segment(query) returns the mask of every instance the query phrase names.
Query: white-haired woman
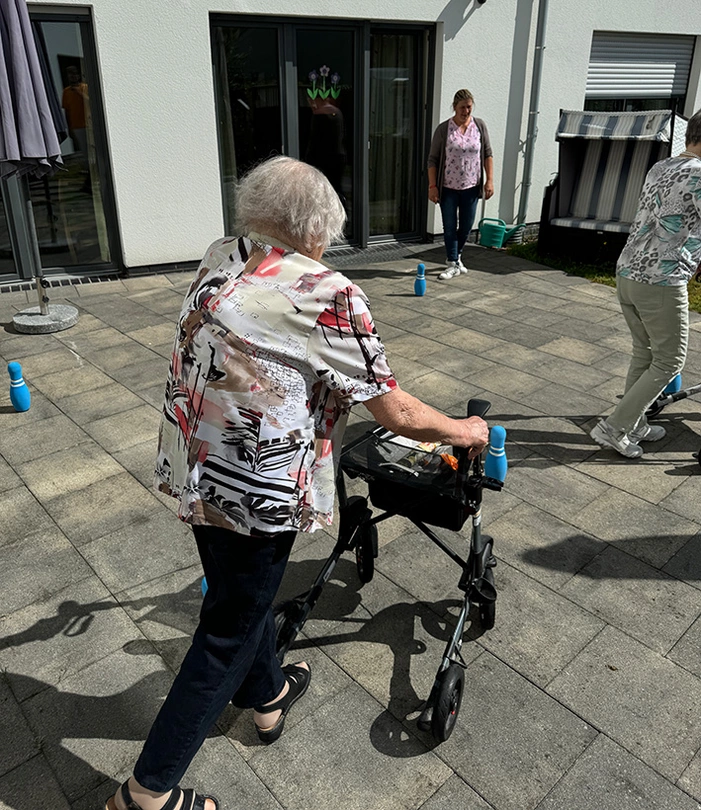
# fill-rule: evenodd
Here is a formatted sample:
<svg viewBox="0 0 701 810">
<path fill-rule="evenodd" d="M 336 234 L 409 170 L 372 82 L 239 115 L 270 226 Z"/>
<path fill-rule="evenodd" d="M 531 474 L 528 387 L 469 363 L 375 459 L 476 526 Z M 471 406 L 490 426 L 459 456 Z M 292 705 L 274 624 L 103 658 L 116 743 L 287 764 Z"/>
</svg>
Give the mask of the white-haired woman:
<svg viewBox="0 0 701 810">
<path fill-rule="evenodd" d="M 217 810 L 217 800 L 180 789 L 177 784 L 227 702 L 251 709 L 259 738 L 267 744 L 280 737 L 288 710 L 305 693 L 312 673 L 304 662 L 281 667 L 275 655 L 275 627 L 271 608 L 297 531 L 308 532 L 331 525 L 335 490 L 335 463 L 350 406 L 363 401 L 380 423 L 407 436 L 469 447 L 471 456 L 481 451 L 487 440 L 487 427 L 481 419 L 452 420 L 402 391 L 393 377 L 362 291 L 341 275 L 319 263 L 325 248 L 342 233 L 346 215 L 332 185 L 317 169 L 289 158 L 277 157 L 258 166 L 241 181 L 236 199 L 241 236 L 219 240 L 209 248 L 185 299 L 179 321 L 166 390 L 160 433 L 156 477 L 157 488 L 179 500 L 179 518 L 191 524 L 209 587 L 189 652 L 155 721 L 130 780 L 107 802 L 110 810 Z"/>
<path fill-rule="evenodd" d="M 474 222 L 478 202 L 482 195 L 489 200 L 493 195 L 493 153 L 486 125 L 482 119 L 473 116 L 474 98 L 470 90 L 462 89 L 456 92 L 453 101 L 453 117 L 441 123 L 435 130 L 430 147 L 428 162 L 429 200 L 441 206 L 447 262 L 446 269 L 438 277 L 444 281 L 468 271 L 462 262 L 461 255 Z"/>
</svg>

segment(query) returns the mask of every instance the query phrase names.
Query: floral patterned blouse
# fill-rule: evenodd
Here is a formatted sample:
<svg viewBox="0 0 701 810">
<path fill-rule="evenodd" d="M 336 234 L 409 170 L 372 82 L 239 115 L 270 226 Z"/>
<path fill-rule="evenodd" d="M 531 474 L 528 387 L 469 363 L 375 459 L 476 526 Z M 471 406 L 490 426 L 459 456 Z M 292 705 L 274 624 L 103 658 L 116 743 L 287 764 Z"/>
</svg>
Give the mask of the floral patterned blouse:
<svg viewBox="0 0 701 810">
<path fill-rule="evenodd" d="M 155 487 L 180 501 L 179 517 L 188 523 L 219 526 L 249 535 L 293 530 L 312 531 L 332 523 L 335 488 L 335 467 L 350 406 L 393 390 L 397 387 L 362 291 L 342 275 L 292 251 L 242 238 L 226 238 L 211 245 L 185 298 L 179 321 L 166 388 L 159 438 Z"/>
<path fill-rule="evenodd" d="M 446 150 L 443 187 L 456 190 L 464 190 L 479 185 L 481 181 L 481 140 L 480 131 L 472 117 L 464 134 L 451 118 L 450 118 L 446 146 Z"/>
<path fill-rule="evenodd" d="M 667 286 L 681 286 L 687 284 L 701 263 L 701 158 L 674 157 L 657 162 L 647 175 L 630 235 L 617 263 L 617 274 L 639 282 Z"/>
</svg>

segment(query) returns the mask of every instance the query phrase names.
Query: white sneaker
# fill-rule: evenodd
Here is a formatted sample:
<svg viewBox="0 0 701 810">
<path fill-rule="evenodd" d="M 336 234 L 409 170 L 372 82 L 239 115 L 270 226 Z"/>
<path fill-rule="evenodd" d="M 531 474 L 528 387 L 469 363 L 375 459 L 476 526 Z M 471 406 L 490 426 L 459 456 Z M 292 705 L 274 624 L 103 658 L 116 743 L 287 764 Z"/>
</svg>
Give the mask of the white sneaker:
<svg viewBox="0 0 701 810">
<path fill-rule="evenodd" d="M 461 274 L 466 274 L 468 273 L 468 269 L 462 262 L 461 258 L 460 257 L 457 261 L 457 263 L 458 267 Z"/>
<path fill-rule="evenodd" d="M 666 436 L 666 429 L 660 425 L 655 425 L 645 424 L 640 427 L 632 431 L 629 435 L 629 439 L 637 444 L 642 441 L 653 442 L 661 440 Z"/>
<path fill-rule="evenodd" d="M 605 420 L 601 419 L 590 433 L 591 438 L 602 447 L 616 450 L 620 454 L 628 458 L 637 458 L 643 455 L 643 448 L 632 441 L 630 437 L 623 432 L 616 429 Z"/>
<path fill-rule="evenodd" d="M 451 279 L 460 274 L 460 268 L 458 262 L 448 262 L 447 265 L 446 270 L 439 274 L 438 278 L 442 280 L 446 280 Z"/>
</svg>

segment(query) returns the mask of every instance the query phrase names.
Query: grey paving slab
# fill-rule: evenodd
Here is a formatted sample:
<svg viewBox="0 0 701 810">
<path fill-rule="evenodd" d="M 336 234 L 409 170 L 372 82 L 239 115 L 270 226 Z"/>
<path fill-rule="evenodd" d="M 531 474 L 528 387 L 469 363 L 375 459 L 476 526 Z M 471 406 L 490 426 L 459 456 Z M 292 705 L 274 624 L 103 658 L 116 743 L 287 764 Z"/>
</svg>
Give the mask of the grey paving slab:
<svg viewBox="0 0 701 810">
<path fill-rule="evenodd" d="M 90 350 L 87 355 L 90 362 L 108 374 L 125 366 L 141 363 L 148 362 L 154 359 L 154 353 L 152 349 L 141 345 L 134 339 L 129 342 L 122 342 L 117 345 L 97 351 Z M 172 324 L 167 325 L 172 328 Z"/>
<path fill-rule="evenodd" d="M 109 452 L 115 452 L 140 443 L 151 441 L 155 446 L 157 439 L 160 420 L 160 414 L 158 410 L 150 405 L 143 404 L 133 409 L 108 416 L 95 421 L 84 424 L 84 430 Z"/>
<path fill-rule="evenodd" d="M 690 806 L 694 808 L 701 808 L 701 755 L 698 751 L 696 755 L 677 782 L 678 787 L 690 794 L 696 801 Z"/>
<path fill-rule="evenodd" d="M 90 439 L 77 446 L 55 453 L 45 458 L 17 464 L 16 469 L 34 495 L 42 502 L 58 496 L 85 488 L 91 484 L 122 472 L 123 468 L 107 453 Z"/>
<path fill-rule="evenodd" d="M 0 493 L 5 493 L 14 488 L 21 486 L 22 482 L 11 467 L 0 453 Z"/>
<path fill-rule="evenodd" d="M 614 543 L 620 548 L 659 569 L 699 530 L 699 526 L 670 512 L 641 499 L 615 489 L 611 489 L 570 517 L 572 523 L 606 541 Z"/>
<path fill-rule="evenodd" d="M 89 396 L 79 394 L 57 399 L 57 405 L 64 413 L 81 426 L 112 415 L 133 409 L 143 404 L 143 400 L 123 386 L 118 383 L 111 383 L 90 392 Z"/>
<path fill-rule="evenodd" d="M 444 350 L 423 358 L 423 363 L 433 368 L 468 382 L 474 373 L 495 366 L 492 362 L 475 354 L 452 348 L 448 350 Z"/>
<path fill-rule="evenodd" d="M 602 542 L 567 523 L 529 504 L 524 504 L 513 509 L 489 526 L 489 532 L 495 539 L 495 555 L 547 586 L 556 590 L 560 588 L 604 548 Z"/>
<path fill-rule="evenodd" d="M 55 527 L 54 522 L 42 506 L 25 486 L 15 486 L 0 494 L 0 549 L 5 544 L 22 540 L 31 534 L 43 531 L 52 531 Z"/>
<path fill-rule="evenodd" d="M 509 474 L 509 488 L 523 500 L 565 521 L 575 512 L 580 510 L 608 490 L 607 486 L 583 473 L 566 466 L 555 465 L 551 459 L 544 458 L 534 453 L 528 457 L 527 461 L 515 467 Z M 514 432 L 508 437 L 513 439 Z"/>
<path fill-rule="evenodd" d="M 688 470 L 691 474 L 686 480 L 678 475 L 669 475 L 673 482 L 680 481 L 677 487 L 675 487 L 660 501 L 660 505 L 669 510 L 690 520 L 701 523 L 701 477 L 692 463 Z M 678 455 L 669 466 L 668 471 L 672 473 L 681 471 Z M 662 481 L 663 491 L 668 488 L 667 483 Z"/>
<path fill-rule="evenodd" d="M 589 643 L 604 626 L 602 620 L 512 567 L 500 561 L 495 572 L 498 590 L 495 627 L 479 637 L 479 643 L 498 658 L 537 685 L 544 686 Z"/>
<path fill-rule="evenodd" d="M 10 403 L 9 392 L 9 384 L 6 390 L 0 393 L 0 431 L 17 427 L 21 425 L 37 424 L 44 419 L 61 414 L 59 409 L 45 396 L 30 384 L 31 400 L 30 410 L 23 412 L 16 412 Z"/>
<path fill-rule="evenodd" d="M 0 591 L 0 615 L 9 614 L 61 590 L 69 585 L 87 578 L 92 574 L 90 568 L 64 535 L 56 527 L 36 531 L 21 538 L 0 545 L 0 570 L 7 573 L 3 578 L 3 587 Z"/>
<path fill-rule="evenodd" d="M 50 686 L 24 702 L 22 707 L 34 732 L 41 741 L 42 750 L 69 801 L 74 801 L 105 782 L 110 775 L 133 766 L 161 703 L 172 682 L 172 673 L 165 669 L 159 656 L 132 656 L 127 652 L 120 650 L 61 682 L 59 688 Z"/>
<path fill-rule="evenodd" d="M 56 340 L 53 335 L 43 335 L 19 334 L 15 332 L 10 333 L 0 330 L 0 354 L 8 361 L 20 361 L 29 356 L 48 353 L 60 348 L 60 344 Z M 6 294 L 3 294 L 3 301 Z"/>
<path fill-rule="evenodd" d="M 543 378 L 498 364 L 478 372 L 472 376 L 470 381 L 477 387 L 497 395 L 517 401 L 529 402 L 530 394 L 545 385 Z"/>
<path fill-rule="evenodd" d="M 322 636 L 309 632 L 310 640 L 321 647 L 339 667 L 383 705 L 396 718 L 403 721 L 411 716 L 412 721 L 427 699 L 442 660 L 444 649 L 455 627 L 455 618 L 448 614 L 449 607 L 461 605 L 460 594 L 455 588 L 455 598 L 428 603 L 416 600 L 409 594 L 383 578 L 381 582 L 386 595 L 387 606 L 375 613 L 343 620 Z M 461 650 L 466 663 L 477 657 L 482 651 L 476 643 L 466 643 Z"/>
<path fill-rule="evenodd" d="M 170 512 L 162 507 L 144 520 L 129 524 L 81 547 L 81 553 L 112 592 L 117 592 L 181 568 L 189 567 L 199 559 L 191 529 Z"/>
<path fill-rule="evenodd" d="M 442 411 L 450 411 L 452 406 L 459 404 L 463 412 L 469 399 L 480 390 L 475 384 L 474 380 L 461 380 L 439 371 L 432 372 L 410 381 L 407 387 L 408 391 L 421 399 L 428 404 Z"/>
<path fill-rule="evenodd" d="M 673 781 L 679 777 L 701 745 L 701 717 L 688 709 L 701 701 L 701 684 L 698 678 L 642 644 L 612 627 L 606 627 L 598 637 L 575 658 L 547 688 L 548 692 L 665 777 Z"/>
<path fill-rule="evenodd" d="M 600 735 L 582 755 L 572 768 L 538 806 L 537 810 L 564 810 L 569 807 L 581 810 L 639 810 L 643 808 L 654 808 L 658 810 L 698 810 L 699 804 L 660 775 L 604 735 Z"/>
<path fill-rule="evenodd" d="M 701 509 L 694 510 L 693 500 L 688 508 L 683 497 L 670 497 L 674 491 L 685 482 L 686 475 L 680 475 L 682 458 L 682 454 L 662 449 L 656 453 L 657 448 L 653 444 L 651 453 L 646 452 L 639 463 L 632 463 L 614 452 L 597 452 L 577 466 L 578 470 L 611 486 L 654 504 L 659 504 L 677 514 L 701 521 Z"/>
<path fill-rule="evenodd" d="M 545 352 L 566 359 L 587 365 L 596 365 L 597 368 L 602 369 L 601 360 L 611 353 L 610 350 L 583 340 L 565 337 L 560 337 L 540 346 L 540 351 Z"/>
<path fill-rule="evenodd" d="M 380 554 L 376 562 L 376 568 L 396 585 L 415 598 L 428 603 L 458 598 L 460 594 L 457 587 L 461 572 L 460 568 L 442 551 L 418 530 L 408 524 L 405 533 L 380 550 Z M 463 558 L 467 556 L 469 549 L 468 522 L 463 529 L 464 534 L 456 534 L 438 530 L 439 536 Z M 490 524 L 490 533 L 495 524 Z"/>
<path fill-rule="evenodd" d="M 135 478 L 145 487 L 150 490 L 152 489 L 157 450 L 157 444 L 152 439 L 112 453 L 113 457 Z"/>
<path fill-rule="evenodd" d="M 667 657 L 701 679 L 701 619 L 697 619 L 668 653 Z"/>
<path fill-rule="evenodd" d="M 690 538 L 688 542 L 675 554 L 663 568 L 665 572 L 697 588 L 701 588 L 701 535 L 697 534 Z"/>
<path fill-rule="evenodd" d="M 139 395 L 145 390 L 155 386 L 160 387 L 160 401 L 162 399 L 169 363 L 167 359 L 153 354 L 154 359 L 146 362 L 129 365 L 111 372 L 111 376 L 130 390 Z"/>
<path fill-rule="evenodd" d="M 111 533 L 129 524 L 145 521 L 162 510 L 161 503 L 155 494 L 150 492 L 128 473 L 124 472 L 96 482 L 82 489 L 45 500 L 43 504 L 47 511 L 74 545 L 78 547 Z"/>
<path fill-rule="evenodd" d="M 412 334 L 408 334 L 404 336 L 396 337 L 385 341 L 385 346 L 390 365 L 392 364 L 392 359 L 395 354 L 400 355 L 410 360 L 420 361 L 426 356 L 442 351 L 446 350 L 444 345 L 440 341 L 435 339 L 431 340 L 427 338 Z M 434 337 L 440 337 L 439 334 Z"/>
<path fill-rule="evenodd" d="M 406 389 L 407 383 L 430 373 L 435 370 L 432 365 L 428 365 L 418 360 L 406 358 L 396 353 L 391 356 L 390 361 L 391 368 L 400 385 Z M 445 349 L 438 353 L 445 355 Z M 439 355 L 433 355 L 434 358 Z"/>
<path fill-rule="evenodd" d="M 567 318 L 562 312 L 562 305 L 560 300 L 553 299 L 554 304 L 550 311 L 542 308 L 528 306 L 524 305 L 524 298 L 526 298 L 531 294 L 520 292 L 519 299 L 520 307 L 509 312 L 509 319 L 525 323 L 543 328 L 547 328 L 557 323 L 561 323 Z"/>
<path fill-rule="evenodd" d="M 155 288 L 161 288 L 172 289 L 172 284 L 167 274 L 150 274 L 143 276 L 136 276 L 123 279 L 123 284 L 128 290 L 132 292 L 144 290 L 151 290 Z"/>
<path fill-rule="evenodd" d="M 208 738 L 180 782 L 185 786 L 192 787 L 205 795 L 213 795 L 219 800 L 221 808 L 234 810 L 239 807 L 246 810 L 282 810 L 285 805 L 280 803 L 272 794 L 269 789 L 245 762 L 226 738 L 221 736 Z"/>
<path fill-rule="evenodd" d="M 33 757 L 39 753 L 39 745 L 26 720 L 23 713 L 4 676 L 0 673 L 0 715 L 2 719 L 3 732 L 0 736 L 0 803 L 2 799 L 2 776 Z"/>
<path fill-rule="evenodd" d="M 285 735 L 314 714 L 318 710 L 351 685 L 351 677 L 322 651 L 308 644 L 300 649 L 291 649 L 286 658 L 286 663 L 305 661 L 311 668 L 312 678 L 306 694 L 290 712 L 285 721 Z M 240 755 L 247 761 L 262 751 L 265 747 L 258 738 L 254 728 L 252 711 L 237 709 L 230 704 L 222 714 L 217 724 Z M 285 798 L 281 796 L 281 801 L 285 803 Z"/>
<path fill-rule="evenodd" d="M 67 332 L 57 333 L 57 338 L 71 350 L 82 356 L 86 356 L 108 348 L 131 343 L 131 339 L 117 328 L 109 327 L 102 320 L 94 319 L 100 325 L 100 329 L 95 329 L 88 332 L 75 334 L 72 329 Z"/>
<path fill-rule="evenodd" d="M 44 420 L 38 425 L 34 423 L 24 424 L 19 424 L 15 427 L 0 431 L 0 451 L 7 461 L 13 464 L 19 464 L 48 456 L 53 453 L 73 447 L 89 440 L 89 436 L 74 422 L 66 416 L 61 414 Z"/>
<path fill-rule="evenodd" d="M 331 799 L 347 810 L 366 810 L 369 806 L 379 810 L 407 810 L 417 808 L 451 776 L 449 768 L 420 742 L 405 732 L 397 721 L 383 711 L 381 706 L 357 685 L 351 685 L 283 736 L 274 748 L 266 748 L 251 758 L 250 765 L 287 810 L 326 810 Z"/>
<path fill-rule="evenodd" d="M 32 380 L 36 377 L 49 373 L 54 373 L 58 371 L 70 371 L 81 367 L 86 363 L 81 357 L 59 342 L 55 342 L 54 350 L 44 352 L 26 357 L 22 363 L 24 380 Z"/>
<path fill-rule="evenodd" d="M 0 778 L 0 810 L 36 810 L 40 808 L 51 808 L 51 810 L 70 810 L 70 806 L 61 789 L 44 756 L 38 755 Z"/>
<path fill-rule="evenodd" d="M 62 372 L 50 373 L 37 377 L 32 380 L 34 386 L 45 395 L 55 401 L 63 397 L 67 397 L 76 393 L 84 393 L 101 387 L 110 383 L 110 377 L 92 365 L 87 364 L 68 374 Z"/>
<path fill-rule="evenodd" d="M 448 765 L 489 803 L 499 810 L 526 810 L 534 807 L 570 768 L 597 734 L 593 728 L 490 654 L 486 653 L 467 667 L 465 681 L 466 687 L 461 709 L 453 734 L 438 750 L 440 757 Z"/>
<path fill-rule="evenodd" d="M 448 779 L 430 799 L 421 806 L 420 810 L 458 810 L 488 810 L 492 807 L 486 802 L 460 778 L 454 775 Z"/>
<path fill-rule="evenodd" d="M 47 598 L 35 602 L 20 610 L 0 618 L 0 666 L 5 671 L 17 697 L 21 702 L 47 686 L 59 686 L 62 680 L 100 660 L 135 638 L 143 637 L 121 607 L 110 596 L 103 584 L 93 575 L 72 584 Z"/>
<path fill-rule="evenodd" d="M 189 567 L 180 569 L 150 580 L 143 584 L 125 588 L 116 595 L 117 601 L 141 633 L 151 644 L 131 645 L 130 650 L 133 654 L 139 652 L 150 655 L 154 646 L 173 671 L 178 670 L 198 623 L 202 602 L 201 582 L 203 575 L 199 562 Z"/>
<path fill-rule="evenodd" d="M 614 626 L 624 631 L 652 649 L 664 654 L 677 642 L 701 613 L 701 592 L 614 547 L 608 546 L 561 589 L 561 593 Z"/>
</svg>

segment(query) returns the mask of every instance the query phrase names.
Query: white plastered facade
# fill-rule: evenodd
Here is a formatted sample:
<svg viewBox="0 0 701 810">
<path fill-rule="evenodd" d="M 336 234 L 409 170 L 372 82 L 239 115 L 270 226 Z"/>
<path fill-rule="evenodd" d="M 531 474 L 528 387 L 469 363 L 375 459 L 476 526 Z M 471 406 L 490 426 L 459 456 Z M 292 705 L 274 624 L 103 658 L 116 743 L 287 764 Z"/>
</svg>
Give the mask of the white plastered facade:
<svg viewBox="0 0 701 810">
<path fill-rule="evenodd" d="M 92 0 L 92 12 L 123 257 L 126 267 L 198 260 L 209 243 L 224 233 L 210 43 L 210 13 L 292 16 L 404 22 L 437 23 L 436 86 L 433 109 L 434 125 L 449 117 L 453 92 L 467 86 L 476 98 L 476 113 L 487 121 L 495 154 L 495 196 L 487 205 L 486 216 L 499 216 L 511 223 L 518 209 L 523 169 L 523 144 L 526 134 L 538 0 L 415 0 L 356 0 L 348 4 L 319 0 L 311 6 L 298 0 L 216 0 Z M 701 3 L 691 0 L 670 3 L 659 0 L 550 0 L 528 221 L 538 221 L 543 190 L 558 166 L 554 134 L 560 108 L 579 109 L 583 106 L 592 34 L 595 30 L 695 35 L 697 42 L 688 90 L 687 115 L 701 106 Z M 44 1 L 41 5 L 69 10 L 86 4 L 67 0 L 55 4 Z M 440 221 L 429 212 L 428 231 L 440 231 Z"/>
</svg>

